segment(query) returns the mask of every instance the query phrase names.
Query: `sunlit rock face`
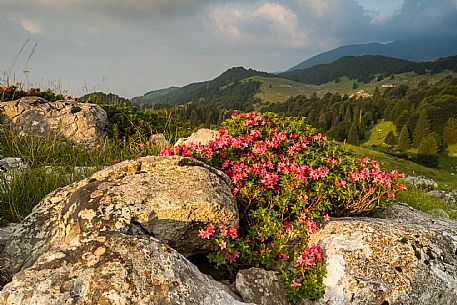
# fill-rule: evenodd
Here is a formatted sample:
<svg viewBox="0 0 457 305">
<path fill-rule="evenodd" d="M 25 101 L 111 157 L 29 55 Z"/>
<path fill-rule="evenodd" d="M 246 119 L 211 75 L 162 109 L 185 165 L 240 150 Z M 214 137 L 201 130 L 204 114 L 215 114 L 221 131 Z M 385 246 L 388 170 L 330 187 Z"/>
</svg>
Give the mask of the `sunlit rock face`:
<svg viewBox="0 0 457 305">
<path fill-rule="evenodd" d="M 98 105 L 86 103 L 79 103 L 68 101 L 63 101 L 49 102 L 43 98 L 30 96 L 32 97 L 24 97 L 18 100 L 6 102 L 0 102 L 0 123 L 7 124 L 20 131 L 21 135 L 46 136 L 57 136 L 70 141 L 91 146 L 103 140 L 106 135 L 107 115 L 105 111 Z"/>
</svg>

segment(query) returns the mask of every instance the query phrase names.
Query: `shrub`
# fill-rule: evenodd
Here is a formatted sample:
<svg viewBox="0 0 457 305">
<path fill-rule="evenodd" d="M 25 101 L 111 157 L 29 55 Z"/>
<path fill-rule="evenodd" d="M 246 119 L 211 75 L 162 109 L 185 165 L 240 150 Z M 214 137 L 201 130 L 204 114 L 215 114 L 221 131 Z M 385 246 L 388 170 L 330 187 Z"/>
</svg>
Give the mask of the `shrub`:
<svg viewBox="0 0 457 305">
<path fill-rule="evenodd" d="M 214 252 L 209 254 L 210 260 L 220 266 L 225 266 L 233 276 L 237 268 L 256 266 L 278 271 L 286 285 L 290 300 L 294 302 L 305 298 L 318 299 L 324 292 L 322 281 L 325 274 L 324 253 L 320 246 L 309 243 L 309 238 L 323 222 L 329 220 L 329 215 L 338 216 L 366 213 L 389 205 L 396 192 L 405 188 L 396 181 L 400 175 L 396 170 L 391 173 L 382 172 L 378 163 L 367 158 L 358 159 L 345 148 L 327 140 L 326 136 L 305 124 L 304 119 L 288 118 L 276 114 L 236 113 L 224 123 L 215 140 L 207 145 L 193 144 L 162 148 L 161 155 L 177 155 L 196 158 L 222 170 L 230 177 L 233 183 L 233 189 L 240 211 L 240 228 L 210 225 L 198 232 L 200 237 L 208 240 L 208 248 Z"/>
<path fill-rule="evenodd" d="M 2 86 L 0 89 L 0 102 L 10 101 L 18 99 L 25 96 L 36 96 L 41 97 L 49 101 L 63 100 L 66 98 L 61 94 L 56 93 L 49 89 L 43 91 L 39 88 L 32 88 L 27 91 L 24 90 L 15 86 Z"/>
</svg>

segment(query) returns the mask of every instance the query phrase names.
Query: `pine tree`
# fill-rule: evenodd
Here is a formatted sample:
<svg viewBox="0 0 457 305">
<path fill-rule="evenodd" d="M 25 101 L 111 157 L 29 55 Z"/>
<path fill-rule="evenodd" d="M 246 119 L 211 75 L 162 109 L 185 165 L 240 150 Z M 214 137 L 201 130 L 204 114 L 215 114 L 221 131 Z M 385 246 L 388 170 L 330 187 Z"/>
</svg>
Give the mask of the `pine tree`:
<svg viewBox="0 0 457 305">
<path fill-rule="evenodd" d="M 405 151 L 409 149 L 411 145 L 408 128 L 407 124 L 404 124 L 398 139 L 397 149 L 403 151 Z"/>
<path fill-rule="evenodd" d="M 413 133 L 413 145 L 414 147 L 418 147 L 420 143 L 426 136 L 430 134 L 431 130 L 430 122 L 427 115 L 426 111 L 422 111 L 419 116 L 416 126 Z"/>
<path fill-rule="evenodd" d="M 450 118 L 447 123 L 443 130 L 443 140 L 444 144 L 448 144 L 446 145 L 457 143 L 457 118 Z"/>
<path fill-rule="evenodd" d="M 395 121 L 395 124 L 397 131 L 401 131 L 401 130 L 403 127 L 407 122 L 409 118 L 409 113 L 407 110 L 403 110 L 400 115 L 399 115 Z"/>
<path fill-rule="evenodd" d="M 389 145 L 393 146 L 397 144 L 397 140 L 393 132 L 394 131 L 390 131 L 386 136 L 384 142 Z"/>
<path fill-rule="evenodd" d="M 418 162 L 427 166 L 435 167 L 438 166 L 438 161 L 439 143 L 440 137 L 434 132 L 429 134 L 424 138 L 420 142 L 418 149 Z"/>
<path fill-rule="evenodd" d="M 349 131 L 349 132 L 347 140 L 348 143 L 354 145 L 359 145 L 359 137 L 356 123 L 354 121 Z"/>
</svg>

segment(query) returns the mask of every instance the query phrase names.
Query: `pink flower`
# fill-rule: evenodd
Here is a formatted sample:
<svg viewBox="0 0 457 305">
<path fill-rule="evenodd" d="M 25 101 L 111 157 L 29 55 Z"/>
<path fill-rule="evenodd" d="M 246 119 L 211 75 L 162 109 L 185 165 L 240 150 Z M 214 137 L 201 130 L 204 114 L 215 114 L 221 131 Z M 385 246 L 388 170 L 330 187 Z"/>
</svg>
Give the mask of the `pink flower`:
<svg viewBox="0 0 457 305">
<path fill-rule="evenodd" d="M 388 197 L 392 199 L 395 198 L 395 193 L 391 193 L 393 192 L 389 193 L 388 192 Z"/>
<path fill-rule="evenodd" d="M 225 236 L 227 235 L 229 231 L 227 227 L 223 224 L 220 227 L 220 232 L 221 236 Z"/>
<path fill-rule="evenodd" d="M 198 236 L 201 238 L 205 239 L 209 239 L 214 232 L 214 227 L 212 223 L 211 222 L 208 226 L 208 228 L 206 230 L 202 229 L 199 230 L 199 232 Z"/>
<path fill-rule="evenodd" d="M 225 241 L 221 241 L 219 244 L 219 246 L 221 250 L 225 249 L 227 245 Z"/>
<path fill-rule="evenodd" d="M 234 239 L 238 237 L 237 230 L 235 226 L 231 226 L 228 231 L 229 234 L 232 239 Z"/>
<path fill-rule="evenodd" d="M 299 283 L 294 280 L 291 285 L 291 287 L 296 288 L 300 287 L 303 285 Z"/>
<path fill-rule="evenodd" d="M 330 215 L 329 217 L 328 213 L 324 213 L 323 216 L 324 221 L 326 222 L 330 221 Z"/>
</svg>

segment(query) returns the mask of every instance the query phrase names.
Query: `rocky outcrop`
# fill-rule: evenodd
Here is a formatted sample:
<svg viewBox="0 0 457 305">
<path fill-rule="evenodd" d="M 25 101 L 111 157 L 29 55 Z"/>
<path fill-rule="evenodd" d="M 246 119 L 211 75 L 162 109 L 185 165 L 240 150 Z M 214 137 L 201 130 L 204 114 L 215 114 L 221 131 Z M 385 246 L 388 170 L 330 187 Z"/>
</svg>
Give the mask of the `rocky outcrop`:
<svg viewBox="0 0 457 305">
<path fill-rule="evenodd" d="M 432 179 L 422 176 L 409 176 L 404 179 L 406 183 L 413 186 L 417 188 L 428 190 L 433 190 L 437 188 L 438 184 Z"/>
<path fill-rule="evenodd" d="M 228 288 L 201 273 L 179 253 L 149 236 L 136 236 L 119 233 L 105 232 L 95 238 L 86 240 L 73 246 L 67 244 L 55 247 L 43 253 L 32 266 L 14 275 L 13 280 L 0 293 L 0 304 L 9 305 L 27 304 L 32 305 L 55 304 L 130 304 L 134 305 L 149 304 L 173 305 L 177 304 L 224 305 L 247 304 L 237 301 Z"/>
<path fill-rule="evenodd" d="M 221 223 L 228 225 L 236 225 L 238 221 L 238 211 L 229 186 L 229 178 L 221 172 L 193 159 L 178 157 L 147 157 L 132 161 L 126 161 L 104 169 L 81 181 L 57 190 L 45 197 L 27 218 L 14 231 L 6 241 L 4 250 L 0 255 L 0 264 L 7 268 L 12 274 L 33 265 L 38 258 L 55 247 L 62 245 L 77 247 L 88 241 L 97 240 L 98 236 L 107 232 L 116 232 L 134 235 L 155 237 L 187 256 L 201 250 L 203 242 L 197 235 L 198 229 L 208 222 Z"/>
<path fill-rule="evenodd" d="M 325 294 L 323 298 L 315 302 L 305 301 L 299 304 L 314 305 L 376 304 L 403 305 L 457 304 L 457 222 L 453 220 L 446 220 L 435 218 L 404 205 L 397 205 L 385 211 L 377 218 L 345 218 L 335 219 L 330 222 L 312 238 L 312 242 L 316 242 L 325 248 L 327 275 L 324 280 Z M 271 272 L 268 277 L 265 270 L 250 269 L 237 278 L 236 286 L 242 296 L 247 295 L 255 304 L 275 304 L 274 301 L 264 300 L 258 295 L 259 291 L 269 295 L 273 292 L 280 296 L 277 304 L 283 304 L 282 294 L 277 291 L 277 285 Z"/>
<path fill-rule="evenodd" d="M 215 139 L 217 132 L 218 131 L 208 129 L 206 128 L 202 128 L 191 134 L 188 138 L 182 138 L 177 141 L 175 145 L 175 146 L 183 144 L 187 146 L 188 146 L 192 143 L 200 144 L 205 145 L 209 143 L 211 141 Z"/>
<path fill-rule="evenodd" d="M 23 134 L 37 136 L 45 136 L 51 134 L 56 134 L 70 141 L 92 145 L 102 140 L 105 136 L 105 128 L 107 124 L 107 114 L 100 106 L 93 104 L 64 101 L 49 102 L 43 98 L 37 97 L 24 97 L 18 100 L 6 102 L 0 102 L 0 123 L 9 124 L 20 131 Z"/>
</svg>

